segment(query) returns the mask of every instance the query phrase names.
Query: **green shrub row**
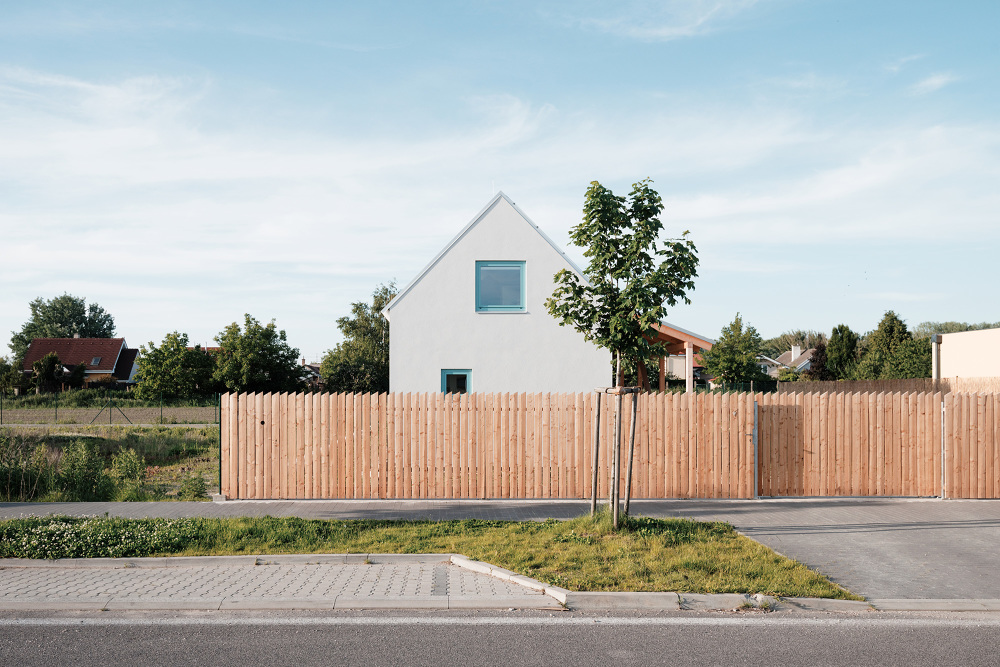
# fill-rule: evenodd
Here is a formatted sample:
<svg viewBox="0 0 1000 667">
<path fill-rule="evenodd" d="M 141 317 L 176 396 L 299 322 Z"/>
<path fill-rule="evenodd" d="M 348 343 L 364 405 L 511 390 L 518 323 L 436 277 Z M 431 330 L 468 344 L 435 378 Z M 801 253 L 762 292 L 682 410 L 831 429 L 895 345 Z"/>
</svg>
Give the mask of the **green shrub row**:
<svg viewBox="0 0 1000 667">
<path fill-rule="evenodd" d="M 0 522 L 0 557 L 44 559 L 112 557 L 140 557 L 158 553 L 177 551 L 196 536 L 199 523 L 192 519 L 128 519 L 105 517 L 75 518 L 64 517 L 43 517 Z"/>
</svg>

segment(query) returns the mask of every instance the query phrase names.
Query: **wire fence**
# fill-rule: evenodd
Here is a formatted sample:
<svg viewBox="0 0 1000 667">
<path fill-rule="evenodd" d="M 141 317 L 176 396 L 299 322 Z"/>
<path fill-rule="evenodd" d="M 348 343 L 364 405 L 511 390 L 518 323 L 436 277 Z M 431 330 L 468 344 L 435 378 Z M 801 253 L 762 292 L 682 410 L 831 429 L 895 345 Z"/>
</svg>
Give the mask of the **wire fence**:
<svg viewBox="0 0 1000 667">
<path fill-rule="evenodd" d="M 85 389 L 62 392 L 9 396 L 0 391 L 0 425 L 37 425 L 98 424 L 115 425 L 194 424 L 218 424 L 220 419 L 219 394 L 213 394 L 197 399 L 171 399 L 160 397 L 155 400 L 140 400 L 123 391 Z"/>
</svg>

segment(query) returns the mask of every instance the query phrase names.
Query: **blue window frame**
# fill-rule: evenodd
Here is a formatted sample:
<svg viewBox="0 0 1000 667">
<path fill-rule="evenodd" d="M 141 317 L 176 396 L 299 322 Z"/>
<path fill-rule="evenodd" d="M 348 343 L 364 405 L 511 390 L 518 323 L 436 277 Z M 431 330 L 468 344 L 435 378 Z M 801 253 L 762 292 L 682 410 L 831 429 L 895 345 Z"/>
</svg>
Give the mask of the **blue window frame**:
<svg viewBox="0 0 1000 667">
<path fill-rule="evenodd" d="M 472 373 L 471 369 L 442 369 L 441 374 L 441 393 L 467 393 L 472 391 Z"/>
<path fill-rule="evenodd" d="M 526 312 L 525 287 L 525 261 L 476 261 L 476 312 Z"/>
</svg>

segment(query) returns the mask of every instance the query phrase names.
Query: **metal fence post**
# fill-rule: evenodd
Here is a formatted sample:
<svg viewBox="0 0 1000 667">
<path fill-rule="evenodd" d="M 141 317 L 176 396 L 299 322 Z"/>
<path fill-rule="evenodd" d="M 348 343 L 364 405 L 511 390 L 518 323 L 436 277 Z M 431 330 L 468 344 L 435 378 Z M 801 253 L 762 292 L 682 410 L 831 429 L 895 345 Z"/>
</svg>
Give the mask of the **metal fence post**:
<svg viewBox="0 0 1000 667">
<path fill-rule="evenodd" d="M 218 426 L 219 438 L 218 440 L 219 444 L 219 461 L 218 478 L 219 494 L 222 493 L 221 485 L 222 469 L 222 445 L 223 447 L 221 429 L 221 393 L 217 393 L 216 404 L 219 414 L 219 418 L 217 422 Z"/>
<path fill-rule="evenodd" d="M 758 402 L 754 400 L 753 426 L 752 431 L 752 436 L 754 451 L 753 467 L 754 481 L 753 494 L 754 499 L 759 499 L 759 470 L 758 421 Z"/>
</svg>

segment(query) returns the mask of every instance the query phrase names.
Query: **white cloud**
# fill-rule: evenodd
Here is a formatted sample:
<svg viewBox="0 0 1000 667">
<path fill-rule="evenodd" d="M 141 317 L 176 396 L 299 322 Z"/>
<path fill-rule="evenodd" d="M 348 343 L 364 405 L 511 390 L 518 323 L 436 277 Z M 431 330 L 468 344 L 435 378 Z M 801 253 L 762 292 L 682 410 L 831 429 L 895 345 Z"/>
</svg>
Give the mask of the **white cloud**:
<svg viewBox="0 0 1000 667">
<path fill-rule="evenodd" d="M 901 57 L 894 60 L 884 66 L 885 70 L 891 73 L 895 74 L 899 72 L 909 63 L 920 59 L 924 57 L 922 54 L 913 54 Z"/>
<path fill-rule="evenodd" d="M 674 0 L 667 2 L 644 0 L 631 0 L 614 3 L 614 11 L 595 11 L 595 15 L 575 20 L 582 26 L 617 35 L 647 41 L 666 41 L 705 34 L 712 31 L 758 4 L 761 0 Z M 591 7 L 574 5 L 574 10 L 585 15 Z"/>
<path fill-rule="evenodd" d="M 959 79 L 950 73 L 937 73 L 926 78 L 913 85 L 911 88 L 912 92 L 919 95 L 927 94 L 935 92 Z"/>
<path fill-rule="evenodd" d="M 619 191 L 648 174 L 665 199 L 668 231 L 690 228 L 711 272 L 796 275 L 811 265 L 790 256 L 831 238 L 853 242 L 937 239 L 945 224 L 950 238 L 969 237 L 996 244 L 1000 196 L 993 186 L 1000 174 L 1000 128 L 993 126 L 824 126 L 799 112 L 677 103 L 635 111 L 566 110 L 504 94 L 470 99 L 459 123 L 391 141 L 318 128 L 206 126 L 200 121 L 215 92 L 211 82 L 151 77 L 99 83 L 43 73 L 0 69 L 0 193 L 5 203 L 0 215 L 4 262 L 0 264 L 0 334 L 19 328 L 31 298 L 69 292 L 96 301 L 116 315 L 119 330 L 135 345 L 178 328 L 203 343 L 246 311 L 266 321 L 274 316 L 310 360 L 337 342 L 335 319 L 385 279 L 409 280 L 490 198 L 494 181 L 561 245 L 579 217 L 585 185 L 596 178 Z M 740 258 L 751 247 L 760 254 Z"/>
</svg>

